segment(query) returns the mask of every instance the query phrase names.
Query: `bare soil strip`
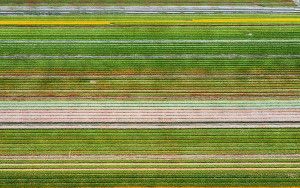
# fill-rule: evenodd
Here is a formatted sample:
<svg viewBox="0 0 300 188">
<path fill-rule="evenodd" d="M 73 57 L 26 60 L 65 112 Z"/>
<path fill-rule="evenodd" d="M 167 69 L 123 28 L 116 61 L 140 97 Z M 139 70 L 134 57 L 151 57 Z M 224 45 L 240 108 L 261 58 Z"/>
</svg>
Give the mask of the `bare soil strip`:
<svg viewBox="0 0 300 188">
<path fill-rule="evenodd" d="M 21 123 L 30 123 L 34 122 L 37 123 L 58 122 L 73 123 L 77 122 L 112 123 L 128 122 L 129 123 L 157 123 L 164 122 L 168 123 L 179 122 L 194 122 L 199 123 L 204 122 L 215 122 L 213 123 L 232 122 L 263 122 L 300 122 L 300 109 L 296 108 L 288 109 L 227 109 L 222 109 L 145 109 L 126 110 L 122 109 L 92 110 L 68 109 L 70 110 L 0 110 L 0 122 Z"/>
<path fill-rule="evenodd" d="M 22 14 L 42 15 L 49 14 L 93 14 L 114 13 L 118 13 L 135 14 L 139 13 L 156 14 L 160 13 L 171 14 L 188 13 L 186 14 L 205 13 L 243 13 L 247 14 L 264 13 L 272 14 L 289 13 L 300 13 L 299 7 L 272 7 L 250 6 L 0 6 L 0 14 L 5 15 L 17 15 Z M 299 4 L 299 0 L 294 0 L 295 4 Z"/>
<path fill-rule="evenodd" d="M 231 187 L 227 186 L 228 187 L 220 186 L 216 186 L 218 187 L 212 186 L 208 186 L 211 188 L 244 188 L 240 186 L 239 187 L 233 186 L 229 186 Z M 269 186 L 247 186 L 247 188 L 272 188 Z M 300 186 L 275 186 L 278 188 L 299 188 Z M 207 187 L 202 186 L 185 186 L 183 187 L 185 188 L 209 188 L 206 186 Z M 182 187 L 170 186 L 171 187 L 164 186 L 166 187 L 160 186 L 154 186 L 157 188 L 184 188 Z M 149 187 L 134 186 L 130 186 L 130 188 L 147 188 Z M 114 188 L 127 188 L 129 187 L 114 186 Z"/>
<path fill-rule="evenodd" d="M 131 166 L 135 165 L 142 166 L 153 166 L 158 165 L 167 166 L 169 165 L 174 166 L 195 165 L 212 165 L 216 166 L 227 165 L 253 165 L 257 164 L 262 165 L 292 165 L 290 164 L 299 165 L 300 163 L 300 162 L 258 162 L 248 163 L 250 162 L 227 163 L 219 162 L 215 163 L 211 162 L 207 163 L 198 163 L 194 162 L 192 163 L 188 162 L 188 163 L 179 162 L 173 163 L 169 163 L 166 161 L 165 163 L 157 162 L 149 162 L 145 163 L 137 162 L 128 163 L 124 162 L 116 163 L 96 163 L 94 162 L 90 163 L 86 162 L 82 163 L 75 163 L 77 162 L 71 163 L 21 163 L 23 164 L 15 163 L 10 163 L 0 164 L 1 169 L 6 166 L 91 166 L 102 165 L 104 169 L 112 165 L 125 166 Z M 154 167 L 157 168 L 162 168 L 160 167 Z M 232 167 L 227 167 L 230 168 L 234 168 Z M 261 167 L 257 167 L 255 168 L 259 168 Z M 151 168 L 153 167 L 148 167 Z M 278 167 L 273 167 L 276 168 Z"/>
<path fill-rule="evenodd" d="M 138 124 L 132 123 L 117 123 L 112 124 L 92 123 L 45 123 L 0 123 L 0 130 L 3 129 L 185 129 L 208 128 L 220 128 L 224 129 L 237 128 L 300 128 L 300 123 L 173 123 L 169 124 L 163 123 L 142 123 Z"/>
<path fill-rule="evenodd" d="M 79 169 L 74 168 L 70 169 L 66 169 L 58 168 L 60 169 L 48 168 L 45 168 L 41 169 L 1 169 L 1 171 L 50 171 L 235 171 L 239 170 L 250 171 L 283 171 L 292 170 L 290 171 L 300 170 L 300 168 L 87 168 L 83 169 L 79 168 Z"/>
<path fill-rule="evenodd" d="M 252 74 L 243 75 L 233 74 L 215 75 L 217 74 L 211 75 L 179 75 L 175 74 L 171 75 L 162 74 L 148 75 L 143 75 L 139 74 L 133 75 L 101 75 L 79 74 L 72 74 L 72 73 L 68 75 L 59 75 L 59 73 L 56 75 L 43 74 L 36 73 L 28 71 L 28 73 L 15 74 L 13 73 L 4 74 L 0 73 L 0 78 L 12 78 L 17 79 L 38 78 L 61 78 L 76 79 L 80 78 L 87 79 L 99 79 L 104 78 L 108 79 L 133 78 L 141 78 L 139 79 L 146 78 L 158 78 L 162 79 L 183 78 L 235 78 L 275 78 L 273 77 L 279 78 L 283 78 L 298 79 L 300 75 L 296 74 L 281 74 L 283 75 L 276 74 L 272 74 L 260 75 Z"/>
</svg>

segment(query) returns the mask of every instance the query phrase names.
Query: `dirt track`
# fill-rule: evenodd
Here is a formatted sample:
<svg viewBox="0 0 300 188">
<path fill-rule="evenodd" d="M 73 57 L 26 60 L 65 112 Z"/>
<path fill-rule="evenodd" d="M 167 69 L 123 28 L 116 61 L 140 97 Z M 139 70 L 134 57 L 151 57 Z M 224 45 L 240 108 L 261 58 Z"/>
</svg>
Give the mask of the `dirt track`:
<svg viewBox="0 0 300 188">
<path fill-rule="evenodd" d="M 3 129 L 181 129 L 204 128 L 300 128 L 300 123 L 108 123 L 110 124 L 104 123 L 0 123 L 0 130 Z"/>
<path fill-rule="evenodd" d="M 269 14 L 292 13 L 299 13 L 300 11 L 299 7 L 272 7 L 250 6 L 0 6 L 0 15 L 12 15 L 29 14 L 33 15 L 62 14 L 93 14 L 114 13 L 137 14 L 137 13 L 152 14 L 157 14 L 161 13 L 170 14 L 177 14 L 184 13 L 188 14 L 203 13 L 241 13 L 250 14 L 260 13 Z M 295 4 L 299 4 L 299 0 L 294 0 Z"/>
<path fill-rule="evenodd" d="M 61 169 L 63 168 L 57 169 L 46 168 L 42 169 L 1 169 L 1 171 L 18 171 L 16 172 L 25 171 L 239 171 L 243 170 L 252 171 L 267 171 L 292 170 L 300 170 L 300 168 L 95 168 L 91 169 L 89 168 L 85 169 L 77 168 L 79 169 L 74 168 L 70 169 Z"/>
</svg>

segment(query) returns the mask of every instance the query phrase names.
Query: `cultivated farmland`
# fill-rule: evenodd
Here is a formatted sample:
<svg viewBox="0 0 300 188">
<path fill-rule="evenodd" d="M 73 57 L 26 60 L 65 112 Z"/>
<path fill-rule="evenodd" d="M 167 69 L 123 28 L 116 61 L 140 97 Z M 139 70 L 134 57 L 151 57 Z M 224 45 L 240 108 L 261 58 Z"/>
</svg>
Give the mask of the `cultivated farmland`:
<svg viewBox="0 0 300 188">
<path fill-rule="evenodd" d="M 175 129 L 153 130 L 141 129 L 129 130 L 114 130 L 1 130 L 1 139 L 0 174 L 2 186 L 17 184 L 23 186 L 61 186 L 65 187 L 82 186 L 200 186 L 261 186 L 265 185 L 272 186 L 294 186 L 299 184 L 299 129 L 189 129 L 179 130 Z"/>
<path fill-rule="evenodd" d="M 300 96 L 300 16 L 295 14 L 224 14 L 216 15 L 194 14 L 105 14 L 101 15 L 4 16 L 0 19 L 0 187 L 39 187 L 160 186 L 300 186 L 300 152 L 299 148 Z"/>
<path fill-rule="evenodd" d="M 188 98 L 200 100 L 217 99 L 297 99 L 299 95 L 299 34 L 300 17 L 293 15 L 217 15 L 213 16 L 203 15 L 141 15 L 137 16 L 105 15 L 101 16 L 79 16 L 73 21 L 74 17 L 67 16 L 39 17 L 5 17 L 0 22 L 1 28 L 0 69 L 0 96 L 2 100 L 18 99 L 27 100 L 50 99 L 54 97 L 58 99 L 116 99 L 125 98 L 131 100 L 161 100 L 170 97 L 180 100 Z M 32 30 L 28 27 L 37 27 Z"/>
</svg>

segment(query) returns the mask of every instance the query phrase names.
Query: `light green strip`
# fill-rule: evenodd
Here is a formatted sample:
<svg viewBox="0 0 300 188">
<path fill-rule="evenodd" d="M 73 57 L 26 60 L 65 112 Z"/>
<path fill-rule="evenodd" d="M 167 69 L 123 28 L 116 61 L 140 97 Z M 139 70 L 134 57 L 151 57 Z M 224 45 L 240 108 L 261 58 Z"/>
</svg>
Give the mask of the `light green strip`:
<svg viewBox="0 0 300 188">
<path fill-rule="evenodd" d="M 94 102 L 88 101 L 51 101 L 24 101 L 20 102 L 12 101 L 11 102 L 3 101 L 0 102 L 0 110 L 17 109 L 49 109 L 53 108 L 66 109 L 72 108 L 89 109 L 93 108 L 94 109 L 120 108 L 124 109 L 129 108 L 131 109 L 136 108 L 195 108 L 232 108 L 230 107 L 239 108 L 300 108 L 300 100 L 294 100 L 290 101 L 165 101 L 152 101 L 154 102 L 146 101 L 98 101 Z"/>
</svg>

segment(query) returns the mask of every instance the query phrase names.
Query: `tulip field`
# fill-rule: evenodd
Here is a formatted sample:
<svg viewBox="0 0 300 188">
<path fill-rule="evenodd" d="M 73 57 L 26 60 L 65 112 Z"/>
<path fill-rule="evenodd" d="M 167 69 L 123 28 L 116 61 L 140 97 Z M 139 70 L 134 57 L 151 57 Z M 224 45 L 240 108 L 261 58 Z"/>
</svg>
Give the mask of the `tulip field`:
<svg viewBox="0 0 300 188">
<path fill-rule="evenodd" d="M 0 187 L 274 187 L 300 187 L 300 18 L 297 14 L 85 14 L 69 15 L 6 15 L 0 17 Z M 68 0 L 50 1 L 30 1 L 30 3 L 45 3 L 71 4 Z M 97 3 L 93 0 L 73 2 L 75 5 Z M 8 4 L 25 4 L 20 0 L 0 2 Z M 138 1 L 121 1 L 134 6 Z M 291 2 L 278 0 L 273 4 Z M 176 1 L 166 0 L 163 5 Z M 112 4 L 110 0 L 102 4 Z M 189 1 L 181 3 L 189 5 Z M 190 3 L 203 2 L 199 0 Z"/>
</svg>

